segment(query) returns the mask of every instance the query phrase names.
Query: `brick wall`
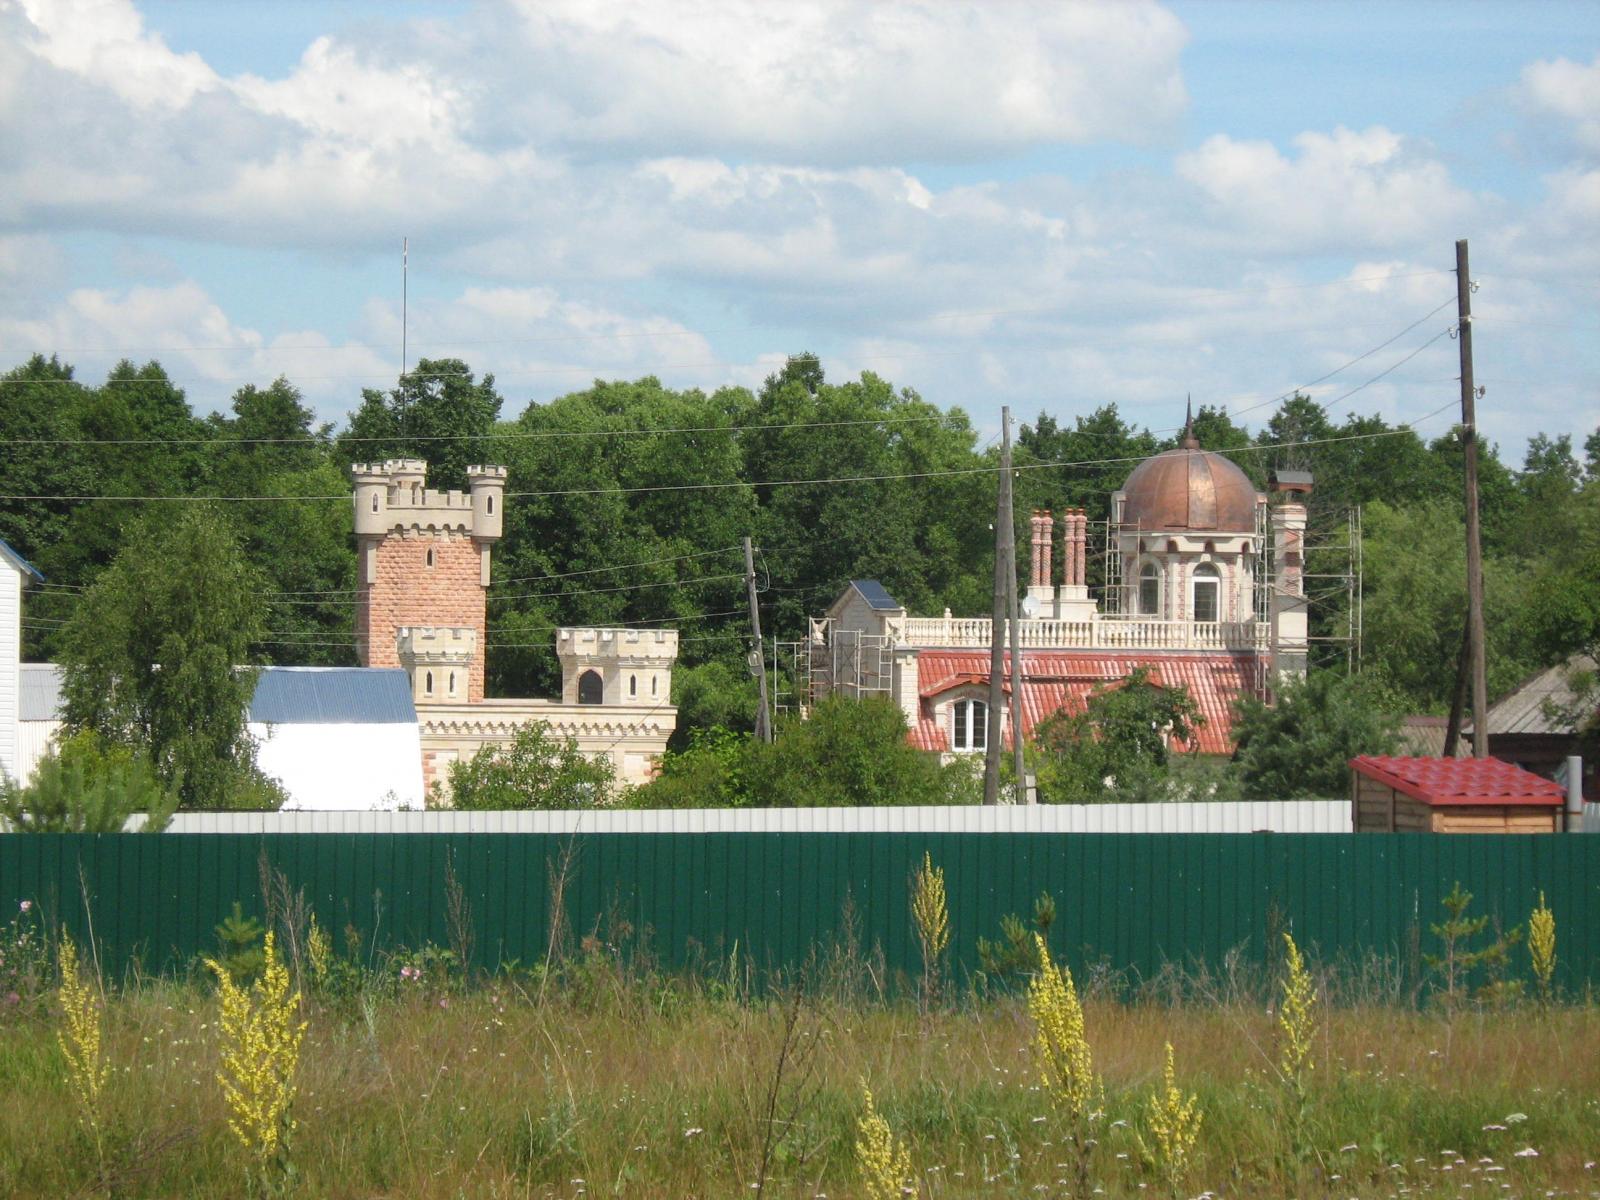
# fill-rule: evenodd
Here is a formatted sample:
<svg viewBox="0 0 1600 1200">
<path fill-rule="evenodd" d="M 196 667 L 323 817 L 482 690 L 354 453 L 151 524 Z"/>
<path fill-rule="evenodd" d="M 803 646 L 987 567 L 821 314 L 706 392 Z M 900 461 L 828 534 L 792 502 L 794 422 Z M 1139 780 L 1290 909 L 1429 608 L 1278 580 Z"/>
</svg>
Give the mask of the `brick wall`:
<svg viewBox="0 0 1600 1200">
<path fill-rule="evenodd" d="M 400 667 L 394 631 L 405 626 L 471 627 L 477 631 L 477 650 L 469 671 L 467 702 L 478 703 L 484 698 L 484 668 L 487 642 L 485 589 L 480 585 L 480 547 L 464 533 L 435 533 L 424 536 L 391 534 L 377 545 L 374 579 L 363 582 L 357 612 L 356 633 L 365 667 Z M 427 551 L 434 551 L 434 566 L 427 566 Z"/>
</svg>

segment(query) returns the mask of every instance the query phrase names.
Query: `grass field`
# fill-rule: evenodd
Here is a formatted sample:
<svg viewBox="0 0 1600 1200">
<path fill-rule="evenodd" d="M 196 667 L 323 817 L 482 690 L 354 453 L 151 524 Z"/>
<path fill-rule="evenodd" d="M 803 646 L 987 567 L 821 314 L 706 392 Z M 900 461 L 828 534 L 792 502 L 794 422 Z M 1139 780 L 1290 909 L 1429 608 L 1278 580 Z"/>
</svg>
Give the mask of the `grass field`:
<svg viewBox="0 0 1600 1200">
<path fill-rule="evenodd" d="M 447 983 L 435 969 L 401 980 L 392 969 L 354 989 L 309 1000 L 284 1193 L 312 1197 L 729 1197 L 759 1193 L 796 1198 L 865 1196 L 854 1158 L 864 1079 L 895 1134 L 908 1145 L 923 1197 L 1068 1195 L 1058 1125 L 1031 1058 L 1032 1021 L 1018 997 L 955 998 L 929 1012 L 837 983 L 760 1000 L 725 982 L 684 982 L 626 969 L 600 951 L 560 973 Z M 1402 1006 L 1324 1005 L 1316 1034 L 1304 1147 L 1290 1147 L 1276 1067 L 1270 984 L 1252 988 L 1190 988 L 1187 999 L 1086 999 L 1087 1035 L 1106 1088 L 1092 1183 L 1110 1197 L 1168 1193 L 1147 1159 L 1146 1104 L 1170 1040 L 1182 1089 L 1197 1094 L 1205 1118 L 1181 1195 L 1363 1197 L 1600 1195 L 1600 1009 L 1593 1005 L 1418 1012 Z M 52 991 L 12 1002 L 0 1022 L 0 1196 L 224 1197 L 246 1194 L 242 1160 L 217 1080 L 220 1047 L 215 989 L 199 981 L 147 981 L 110 995 L 106 1009 L 103 1175 L 67 1079 Z"/>
</svg>

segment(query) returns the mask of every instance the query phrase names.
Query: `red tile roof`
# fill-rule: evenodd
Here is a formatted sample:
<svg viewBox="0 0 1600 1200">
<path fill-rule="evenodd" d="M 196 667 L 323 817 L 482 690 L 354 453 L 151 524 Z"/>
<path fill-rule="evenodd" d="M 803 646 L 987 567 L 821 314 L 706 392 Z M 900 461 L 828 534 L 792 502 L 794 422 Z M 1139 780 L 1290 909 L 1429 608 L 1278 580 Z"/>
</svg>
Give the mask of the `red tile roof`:
<svg viewBox="0 0 1600 1200">
<path fill-rule="evenodd" d="M 1251 654 L 1133 653 L 1111 654 L 1093 651 L 1023 651 L 1023 734 L 1057 711 L 1082 712 L 1092 692 L 1124 678 L 1138 666 L 1151 667 L 1151 679 L 1165 686 L 1185 686 L 1207 720 L 1195 738 L 1200 754 L 1231 754 L 1232 700 L 1253 690 L 1263 664 Z M 987 686 L 990 658 L 988 650 L 922 650 L 918 655 L 918 678 L 924 713 L 910 733 L 910 741 L 921 749 L 948 750 L 948 732 L 929 715 L 929 701 L 956 687 L 973 684 Z M 1007 653 L 1004 688 L 1009 695 L 1010 657 Z"/>
<path fill-rule="evenodd" d="M 1352 769 L 1415 799 L 1434 806 L 1479 805 L 1513 805 L 1560 806 L 1565 794 L 1558 784 L 1499 759 L 1380 756 L 1360 756 L 1349 761 Z"/>
</svg>

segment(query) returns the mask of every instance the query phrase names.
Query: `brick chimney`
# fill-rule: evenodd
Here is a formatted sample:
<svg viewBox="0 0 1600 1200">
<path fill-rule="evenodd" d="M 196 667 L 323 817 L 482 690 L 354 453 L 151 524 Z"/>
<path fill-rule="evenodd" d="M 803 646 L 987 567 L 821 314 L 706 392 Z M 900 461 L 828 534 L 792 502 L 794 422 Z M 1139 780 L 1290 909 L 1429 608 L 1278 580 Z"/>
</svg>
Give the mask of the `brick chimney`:
<svg viewBox="0 0 1600 1200">
<path fill-rule="evenodd" d="M 1308 663 L 1308 621 L 1304 585 L 1304 536 L 1307 524 L 1307 508 L 1300 498 L 1310 492 L 1310 476 L 1290 480 L 1288 486 L 1274 479 L 1277 501 L 1271 511 L 1273 581 L 1271 601 L 1271 684 L 1284 677 L 1304 677 Z"/>
<path fill-rule="evenodd" d="M 1064 546 L 1063 583 L 1059 591 L 1056 614 L 1063 619 L 1084 621 L 1096 619 L 1097 604 L 1087 595 L 1086 566 L 1088 526 L 1086 512 L 1079 507 L 1066 510 L 1062 520 Z"/>
<path fill-rule="evenodd" d="M 1033 510 L 1030 520 L 1031 531 L 1030 582 L 1022 603 L 1024 616 L 1031 618 L 1049 617 L 1054 615 L 1054 592 L 1051 584 L 1053 568 L 1053 519 L 1049 510 Z"/>
</svg>

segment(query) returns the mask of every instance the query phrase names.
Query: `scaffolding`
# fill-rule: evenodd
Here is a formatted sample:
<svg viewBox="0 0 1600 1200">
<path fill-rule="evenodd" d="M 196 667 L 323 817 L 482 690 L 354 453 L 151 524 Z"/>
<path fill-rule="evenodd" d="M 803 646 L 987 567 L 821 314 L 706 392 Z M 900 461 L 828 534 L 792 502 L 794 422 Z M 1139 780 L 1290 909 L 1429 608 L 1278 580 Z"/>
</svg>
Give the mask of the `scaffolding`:
<svg viewBox="0 0 1600 1200">
<path fill-rule="evenodd" d="M 772 690 L 776 712 L 806 716 L 813 705 L 831 694 L 857 699 L 873 696 L 892 698 L 894 674 L 894 643 L 890 635 L 870 633 L 839 627 L 831 617 L 811 618 L 808 638 L 801 642 L 774 642 L 772 654 Z"/>
<path fill-rule="evenodd" d="M 1341 647 L 1347 671 L 1355 674 L 1361 670 L 1361 648 L 1363 629 L 1362 509 L 1358 506 L 1328 514 L 1323 521 L 1308 527 L 1305 538 L 1305 578 L 1306 603 L 1312 629 L 1323 629 L 1308 635 L 1309 644 L 1329 647 L 1328 656 L 1337 657 Z"/>
</svg>

